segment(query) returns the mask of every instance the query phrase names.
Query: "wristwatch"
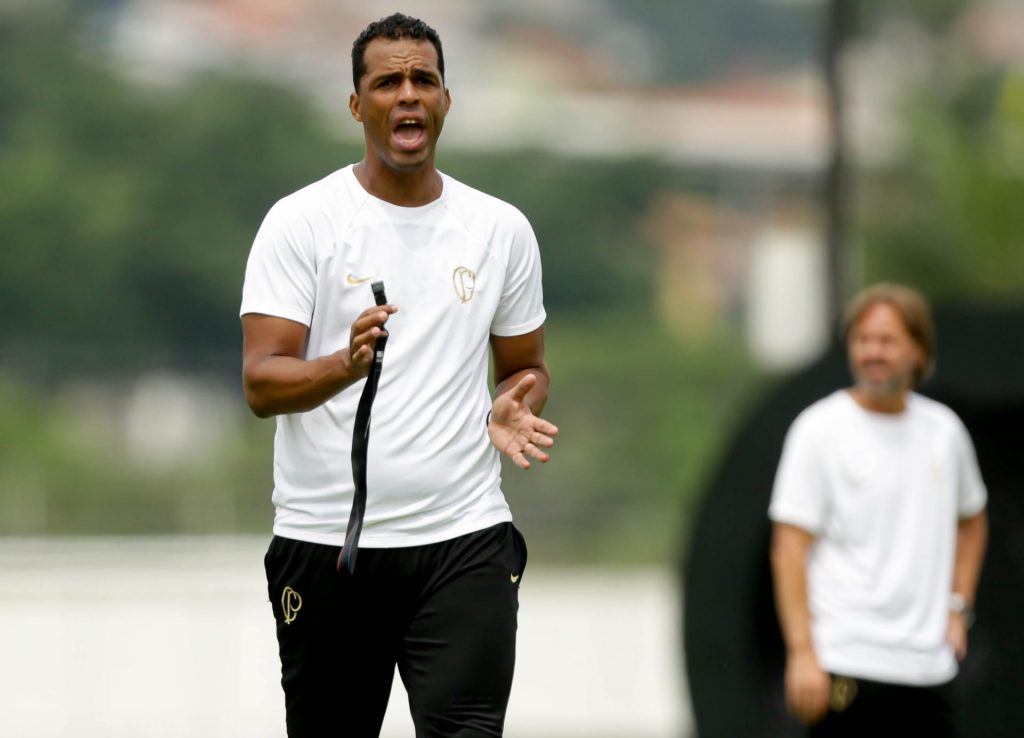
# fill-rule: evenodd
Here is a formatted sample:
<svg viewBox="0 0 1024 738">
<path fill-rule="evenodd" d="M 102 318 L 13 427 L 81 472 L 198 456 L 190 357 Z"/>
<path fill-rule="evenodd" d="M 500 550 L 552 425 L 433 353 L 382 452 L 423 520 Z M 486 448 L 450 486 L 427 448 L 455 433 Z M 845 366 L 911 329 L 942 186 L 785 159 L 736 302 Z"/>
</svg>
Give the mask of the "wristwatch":
<svg viewBox="0 0 1024 738">
<path fill-rule="evenodd" d="M 950 594 L 949 607 L 950 611 L 961 615 L 964 619 L 966 627 L 969 628 L 974 624 L 975 618 L 975 610 L 961 593 L 954 592 Z"/>
</svg>

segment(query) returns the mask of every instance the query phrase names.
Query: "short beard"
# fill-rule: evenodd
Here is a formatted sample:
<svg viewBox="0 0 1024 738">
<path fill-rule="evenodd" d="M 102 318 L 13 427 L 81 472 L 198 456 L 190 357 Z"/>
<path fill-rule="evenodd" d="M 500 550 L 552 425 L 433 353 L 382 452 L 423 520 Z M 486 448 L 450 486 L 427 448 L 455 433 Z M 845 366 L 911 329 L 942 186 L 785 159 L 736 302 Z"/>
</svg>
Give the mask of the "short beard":
<svg viewBox="0 0 1024 738">
<path fill-rule="evenodd" d="M 869 380 L 855 372 L 856 386 L 865 394 L 876 397 L 889 397 L 910 392 L 913 388 L 912 378 L 899 376 L 895 374 L 880 382 Z"/>
</svg>

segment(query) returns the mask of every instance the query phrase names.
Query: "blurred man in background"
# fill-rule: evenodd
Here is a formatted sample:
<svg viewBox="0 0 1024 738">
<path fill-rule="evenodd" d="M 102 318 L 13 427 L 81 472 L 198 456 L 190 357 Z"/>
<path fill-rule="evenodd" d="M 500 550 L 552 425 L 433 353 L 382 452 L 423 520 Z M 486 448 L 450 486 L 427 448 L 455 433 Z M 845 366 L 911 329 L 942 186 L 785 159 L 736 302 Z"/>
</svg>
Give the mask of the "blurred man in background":
<svg viewBox="0 0 1024 738">
<path fill-rule="evenodd" d="M 419 20 L 396 14 L 368 26 L 353 45 L 352 117 L 364 127 L 365 158 L 279 201 L 269 212 L 254 242 L 246 273 L 241 311 L 244 337 L 244 385 L 249 406 L 261 417 L 277 416 L 274 467 L 275 534 L 266 557 L 269 591 L 277 626 L 289 736 L 378 736 L 397 666 L 407 690 L 417 736 L 501 736 L 513 673 L 519 589 L 527 552 L 500 488 L 499 451 L 523 468 L 547 459 L 557 428 L 539 417 L 548 395 L 540 258 L 533 230 L 520 211 L 438 172 L 434 152 L 451 99 L 444 82 L 443 52 L 436 32 Z M 372 442 L 366 452 L 367 499 L 357 565 L 344 567 L 339 559 L 355 497 L 353 431 L 359 400 L 380 336 L 389 338 L 372 415 Z M 373 306 L 370 284 L 382 280 L 394 302 Z M 488 353 L 493 359 L 496 388 L 493 402 L 487 389 Z"/>
<path fill-rule="evenodd" d="M 952 410 L 913 391 L 934 367 L 934 329 L 927 304 L 919 293 L 901 285 L 879 284 L 862 291 L 849 305 L 846 317 L 846 341 L 854 385 L 816 402 L 798 417 L 788 432 L 768 512 L 773 522 L 772 561 L 776 604 L 787 651 L 785 689 L 789 710 L 811 727 L 811 736 L 953 736 L 949 686 L 965 654 L 974 598 L 987 539 L 986 494 L 969 434 Z"/>
</svg>

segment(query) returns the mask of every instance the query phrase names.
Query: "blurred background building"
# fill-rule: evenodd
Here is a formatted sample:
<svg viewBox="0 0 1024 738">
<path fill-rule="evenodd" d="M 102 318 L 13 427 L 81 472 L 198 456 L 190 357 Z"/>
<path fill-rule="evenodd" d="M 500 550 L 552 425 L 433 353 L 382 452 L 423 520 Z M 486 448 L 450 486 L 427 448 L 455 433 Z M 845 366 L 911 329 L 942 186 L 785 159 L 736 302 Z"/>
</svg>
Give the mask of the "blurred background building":
<svg viewBox="0 0 1024 738">
<path fill-rule="evenodd" d="M 940 303 L 1019 306 L 1024 300 L 1024 7 L 1020 1 L 658 0 L 408 1 L 400 9 L 429 21 L 442 35 L 454 104 L 440 145 L 439 164 L 448 173 L 516 204 L 532 221 L 543 250 L 553 392 L 547 411 L 563 431 L 552 463 L 524 474 L 507 468 L 505 490 L 532 547 L 531 566 L 585 581 L 594 566 L 637 575 L 655 602 L 664 603 L 709 476 L 751 404 L 822 355 L 835 335 L 835 309 L 859 284 L 883 278 L 911 282 Z M 67 634 L 86 593 L 64 569 L 85 539 L 91 576 L 137 581 L 114 564 L 157 560 L 156 573 L 201 564 L 166 553 L 201 542 L 214 570 L 242 564 L 270 531 L 272 423 L 250 417 L 240 393 L 240 331 L 236 317 L 245 260 L 258 224 L 275 199 L 360 157 L 361 131 L 348 115 L 351 41 L 365 25 L 395 8 L 348 0 L 0 0 L 0 427 L 0 592 L 24 604 L 18 621 L 46 606 L 50 623 Z M 666 685 L 660 704 L 643 706 L 646 735 L 680 735 L 690 727 L 673 617 L 662 613 L 650 642 L 632 651 L 655 654 L 620 671 L 620 680 L 647 676 Z M 606 704 L 624 682 L 608 675 L 579 695 L 579 706 Z M 599 734 L 580 716 L 577 734 L 562 726 L 550 737 Z M 45 663 L 57 670 L 68 656 L 52 644 Z M 59 551 L 40 571 L 28 552 Z M 182 599 L 203 600 L 191 586 L 168 585 Z M 24 736 L 69 735 L 56 723 Z M 232 735 L 226 724 L 194 735 Z"/>
</svg>

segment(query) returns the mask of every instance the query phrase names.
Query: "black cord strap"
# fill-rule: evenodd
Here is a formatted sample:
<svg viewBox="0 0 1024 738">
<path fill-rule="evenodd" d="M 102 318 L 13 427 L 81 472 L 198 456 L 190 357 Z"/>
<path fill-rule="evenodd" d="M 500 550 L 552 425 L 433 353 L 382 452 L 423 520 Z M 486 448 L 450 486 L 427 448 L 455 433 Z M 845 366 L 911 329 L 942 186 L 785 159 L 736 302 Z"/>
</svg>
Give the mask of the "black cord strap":
<svg viewBox="0 0 1024 738">
<path fill-rule="evenodd" d="M 377 337 L 374 348 L 374 359 L 370 367 L 357 409 L 353 433 L 351 460 L 354 485 L 354 497 L 344 543 L 337 560 L 337 569 L 340 574 L 343 560 L 350 574 L 354 573 L 359 539 L 363 525 L 367 496 L 367 455 L 370 427 L 371 410 L 377 391 L 388 334 Z M 371 284 L 376 304 L 381 305 L 386 303 L 383 282 L 378 281 Z"/>
</svg>

